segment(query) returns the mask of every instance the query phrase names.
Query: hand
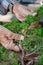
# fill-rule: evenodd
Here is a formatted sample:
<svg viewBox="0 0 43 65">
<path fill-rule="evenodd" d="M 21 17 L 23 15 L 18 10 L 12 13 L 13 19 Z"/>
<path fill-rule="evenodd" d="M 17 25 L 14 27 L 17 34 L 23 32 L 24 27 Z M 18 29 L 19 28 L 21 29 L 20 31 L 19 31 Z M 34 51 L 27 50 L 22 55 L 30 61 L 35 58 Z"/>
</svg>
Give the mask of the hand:
<svg viewBox="0 0 43 65">
<path fill-rule="evenodd" d="M 11 32 L 11 31 L 4 27 L 0 25 L 0 35 L 4 35 L 6 37 L 11 40 L 11 39 L 15 39 L 21 41 L 19 40 L 24 40 L 24 36 L 16 33 Z"/>
<path fill-rule="evenodd" d="M 13 14 L 10 12 L 9 12 L 5 15 L 1 15 L 0 13 L 0 21 L 3 22 L 10 22 L 13 17 Z"/>
<path fill-rule="evenodd" d="M 0 42 L 2 45 L 3 46 L 7 49 L 10 50 L 12 50 L 18 52 L 20 51 L 19 45 L 18 47 L 14 42 L 13 44 L 13 40 L 10 40 L 5 37 L 3 36 L 4 35 L 0 36 Z"/>
<path fill-rule="evenodd" d="M 35 16 L 36 14 L 37 13 L 33 13 L 28 9 L 29 8 L 18 3 L 16 3 L 13 8 L 13 12 L 16 16 L 18 20 L 22 21 L 26 18 L 24 17 L 29 14 L 30 15 Z"/>
<path fill-rule="evenodd" d="M 24 40 L 24 36 L 17 34 L 14 33 L 4 27 L 0 25 L 0 43 L 7 49 L 12 50 L 18 52 L 22 49 L 20 49 L 20 45 L 18 46 L 19 45 L 15 45 L 17 44 L 13 42 L 13 39 L 20 40 L 18 41 L 23 40 Z"/>
</svg>

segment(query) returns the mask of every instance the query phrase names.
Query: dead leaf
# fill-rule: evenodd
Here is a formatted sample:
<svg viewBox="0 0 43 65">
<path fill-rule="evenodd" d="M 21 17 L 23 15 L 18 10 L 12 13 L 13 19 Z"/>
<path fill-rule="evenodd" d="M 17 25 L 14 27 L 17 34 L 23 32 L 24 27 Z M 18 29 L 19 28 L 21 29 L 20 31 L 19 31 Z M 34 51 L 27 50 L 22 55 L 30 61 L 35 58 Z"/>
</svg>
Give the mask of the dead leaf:
<svg viewBox="0 0 43 65">
<path fill-rule="evenodd" d="M 36 21 L 36 22 L 31 23 L 29 27 L 28 26 L 28 30 L 32 29 L 38 26 L 39 22 L 40 21 Z"/>
</svg>

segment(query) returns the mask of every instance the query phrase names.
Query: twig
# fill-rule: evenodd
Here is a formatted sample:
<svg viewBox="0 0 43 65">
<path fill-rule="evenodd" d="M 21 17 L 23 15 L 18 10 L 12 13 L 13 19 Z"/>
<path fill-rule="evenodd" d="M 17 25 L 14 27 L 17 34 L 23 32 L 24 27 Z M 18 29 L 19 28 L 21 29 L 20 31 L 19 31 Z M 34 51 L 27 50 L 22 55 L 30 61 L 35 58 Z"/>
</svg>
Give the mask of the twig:
<svg viewBox="0 0 43 65">
<path fill-rule="evenodd" d="M 39 22 L 40 21 L 34 21 L 36 22 L 32 22 L 30 26 L 29 25 L 28 30 L 30 30 L 38 26 Z"/>
<path fill-rule="evenodd" d="M 36 49 L 36 50 L 31 53 L 26 55 L 25 57 L 27 57 L 33 54 L 37 51 L 41 49 L 39 48 L 42 48 L 43 46 L 40 46 L 40 47 Z"/>
<path fill-rule="evenodd" d="M 24 51 L 22 47 L 21 46 L 22 53 L 21 60 L 21 64 L 24 65 Z"/>
<path fill-rule="evenodd" d="M 24 51 L 21 45 L 19 43 L 19 46 L 21 50 L 21 56 L 20 58 L 21 60 L 20 59 L 21 65 L 24 65 Z"/>
<path fill-rule="evenodd" d="M 31 60 L 31 61 L 26 64 L 29 65 L 34 62 L 32 61 L 34 60 Z"/>
<path fill-rule="evenodd" d="M 29 56 L 35 53 L 36 51 L 35 49 L 35 51 L 31 53 L 26 55 L 25 57 Z"/>
</svg>

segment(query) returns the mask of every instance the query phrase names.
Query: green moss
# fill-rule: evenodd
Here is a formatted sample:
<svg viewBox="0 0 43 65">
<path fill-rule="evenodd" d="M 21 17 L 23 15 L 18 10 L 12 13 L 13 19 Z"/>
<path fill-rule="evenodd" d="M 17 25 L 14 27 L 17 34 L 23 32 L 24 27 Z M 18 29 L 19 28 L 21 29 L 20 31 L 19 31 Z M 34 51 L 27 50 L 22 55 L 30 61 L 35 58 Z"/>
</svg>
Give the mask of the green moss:
<svg viewBox="0 0 43 65">
<path fill-rule="evenodd" d="M 36 48 L 40 48 L 40 51 L 38 50 L 39 53 L 42 55 L 38 57 L 39 58 L 39 62 L 34 65 L 43 65 L 43 51 L 42 52 L 43 48 L 41 49 L 41 47 L 40 46 L 43 46 L 43 28 L 40 25 L 38 27 L 32 29 L 33 30 L 27 31 L 27 35 L 25 36 L 25 39 L 23 41 L 17 41 L 16 39 L 15 42 L 17 42 L 18 44 L 21 44 L 25 50 L 29 50 L 32 51 L 35 50 L 35 46 L 36 46 Z M 19 33 L 19 34 L 22 34 L 22 29 L 26 29 L 33 22 L 37 21 L 37 20 L 43 19 L 43 6 L 41 7 L 37 10 L 38 16 L 35 17 L 33 17 L 29 15 L 28 16 L 27 15 L 25 21 L 22 22 L 23 23 L 19 22 L 17 19 L 14 19 L 10 23 L 0 23 L 0 25 L 1 25 L 9 29 L 9 30 L 11 30 L 12 32 Z M 8 65 L 21 65 L 17 62 L 17 59 L 15 53 L 13 51 L 8 51 L 4 49 L 3 46 L 0 45 L 0 60 L 3 61 L 1 62 L 0 65 L 2 65 L 3 64 L 4 65 L 5 60 L 11 59 L 10 62 L 8 63 Z M 7 65 L 7 62 L 6 65 Z M 3 62 L 3 63 L 2 62 Z"/>
</svg>

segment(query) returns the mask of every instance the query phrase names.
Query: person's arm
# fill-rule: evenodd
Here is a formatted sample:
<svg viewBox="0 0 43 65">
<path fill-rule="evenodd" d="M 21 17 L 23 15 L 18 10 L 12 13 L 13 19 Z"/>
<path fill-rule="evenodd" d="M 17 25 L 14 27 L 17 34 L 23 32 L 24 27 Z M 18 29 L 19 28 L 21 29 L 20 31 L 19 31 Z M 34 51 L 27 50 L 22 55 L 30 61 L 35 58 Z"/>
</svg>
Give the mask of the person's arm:
<svg viewBox="0 0 43 65">
<path fill-rule="evenodd" d="M 9 12 L 5 15 L 1 15 L 0 13 L 0 22 L 10 22 L 13 17 L 13 14 L 10 12 Z"/>
</svg>

